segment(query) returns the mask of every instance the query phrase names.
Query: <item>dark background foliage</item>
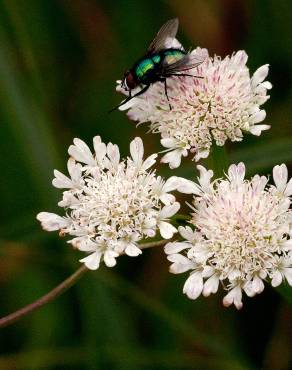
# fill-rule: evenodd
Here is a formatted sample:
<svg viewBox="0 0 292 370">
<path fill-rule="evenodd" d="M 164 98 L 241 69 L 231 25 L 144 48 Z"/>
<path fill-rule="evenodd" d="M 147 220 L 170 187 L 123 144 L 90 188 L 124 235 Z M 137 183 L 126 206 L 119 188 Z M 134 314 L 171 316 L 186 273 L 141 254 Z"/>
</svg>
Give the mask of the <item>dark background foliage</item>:
<svg viewBox="0 0 292 370">
<path fill-rule="evenodd" d="M 226 152 L 216 148 L 207 162 L 220 176 L 228 163 L 245 161 L 249 176 L 257 172 L 270 173 L 273 165 L 286 161 L 292 176 L 292 68 L 291 27 L 292 2 L 283 0 L 172 0 L 124 1 L 104 0 L 1 0 L 0 5 L 0 123 L 1 127 L 0 192 L 1 196 L 0 217 L 0 282 L 1 292 L 0 317 L 32 301 L 52 288 L 79 267 L 80 252 L 74 251 L 56 235 L 43 232 L 34 217 L 40 210 L 57 211 L 57 202 L 61 194 L 50 186 L 54 168 L 65 170 L 68 147 L 76 136 L 90 143 L 95 134 L 119 145 L 123 154 L 127 154 L 130 140 L 139 134 L 144 138 L 147 153 L 159 150 L 159 137 L 147 133 L 147 125 L 137 128 L 122 112 L 106 113 L 122 99 L 115 91 L 115 81 L 142 54 L 156 32 L 166 20 L 178 16 L 180 21 L 179 37 L 187 47 L 199 45 L 223 56 L 244 48 L 249 56 L 248 64 L 252 72 L 261 65 L 269 63 L 271 67 L 269 79 L 273 84 L 270 101 L 264 105 L 268 115 L 265 121 L 273 126 L 259 138 L 246 136 L 242 143 L 228 144 Z M 276 291 L 267 287 L 261 296 L 251 299 L 245 297 L 243 310 L 222 308 L 222 291 L 214 296 L 191 301 L 182 294 L 182 287 L 187 275 L 176 276 L 168 274 L 168 264 L 161 248 L 147 251 L 139 258 L 120 257 L 117 267 L 89 273 L 72 289 L 52 303 L 12 326 L 0 331 L 0 370 L 85 369 L 149 370 L 186 369 L 242 370 L 254 369 L 287 370 L 291 365 L 292 323 L 292 289 L 286 288 Z M 183 166 L 175 173 L 194 177 L 194 163 L 185 160 Z M 158 170 L 165 176 L 171 172 L 164 166 Z"/>
</svg>

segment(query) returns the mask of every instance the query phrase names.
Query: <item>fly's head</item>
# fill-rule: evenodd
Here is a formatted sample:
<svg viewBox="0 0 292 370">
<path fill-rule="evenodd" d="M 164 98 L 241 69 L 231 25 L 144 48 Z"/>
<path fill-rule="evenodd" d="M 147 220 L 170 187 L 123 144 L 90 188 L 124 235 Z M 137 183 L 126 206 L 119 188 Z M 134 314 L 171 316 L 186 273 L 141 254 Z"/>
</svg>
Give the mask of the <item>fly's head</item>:
<svg viewBox="0 0 292 370">
<path fill-rule="evenodd" d="M 121 86 L 127 91 L 129 91 L 137 87 L 138 85 L 131 70 L 127 71 L 126 71 L 123 78 Z"/>
</svg>

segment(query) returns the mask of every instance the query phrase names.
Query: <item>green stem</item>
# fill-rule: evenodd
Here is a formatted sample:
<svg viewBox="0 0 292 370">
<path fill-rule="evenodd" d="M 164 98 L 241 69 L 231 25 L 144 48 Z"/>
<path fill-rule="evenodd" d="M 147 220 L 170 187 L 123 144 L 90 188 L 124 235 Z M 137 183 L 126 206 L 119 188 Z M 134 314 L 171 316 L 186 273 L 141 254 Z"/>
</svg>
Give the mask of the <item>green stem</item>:
<svg viewBox="0 0 292 370">
<path fill-rule="evenodd" d="M 35 301 L 8 315 L 0 318 L 0 328 L 2 328 L 10 325 L 32 312 L 55 299 L 66 291 L 78 281 L 84 273 L 88 271 L 85 265 L 83 265 L 60 284 L 53 289 L 49 292 Z M 165 245 L 168 241 L 166 240 L 162 240 L 141 244 L 140 249 L 144 249 L 161 246 Z"/>
</svg>

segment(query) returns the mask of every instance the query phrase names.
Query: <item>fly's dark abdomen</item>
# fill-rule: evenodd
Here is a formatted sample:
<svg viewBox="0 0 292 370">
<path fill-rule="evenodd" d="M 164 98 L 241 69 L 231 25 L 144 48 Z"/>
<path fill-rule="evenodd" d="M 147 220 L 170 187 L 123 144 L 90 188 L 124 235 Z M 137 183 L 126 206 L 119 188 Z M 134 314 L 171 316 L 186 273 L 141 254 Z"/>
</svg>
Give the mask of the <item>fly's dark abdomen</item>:
<svg viewBox="0 0 292 370">
<path fill-rule="evenodd" d="M 173 64 L 177 62 L 185 56 L 186 54 L 183 50 L 179 49 L 166 49 L 162 51 L 161 52 L 162 65 L 169 65 Z"/>
</svg>

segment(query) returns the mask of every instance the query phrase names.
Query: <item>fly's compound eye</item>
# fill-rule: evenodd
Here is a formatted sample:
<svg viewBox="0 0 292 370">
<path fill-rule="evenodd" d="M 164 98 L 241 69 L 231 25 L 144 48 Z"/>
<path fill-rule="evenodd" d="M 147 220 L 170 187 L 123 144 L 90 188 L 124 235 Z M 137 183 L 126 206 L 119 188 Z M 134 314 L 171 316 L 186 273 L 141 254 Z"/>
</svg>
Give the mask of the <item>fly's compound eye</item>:
<svg viewBox="0 0 292 370">
<path fill-rule="evenodd" d="M 127 88 L 127 90 L 131 90 L 135 88 L 136 86 L 137 88 L 137 84 L 133 75 L 133 72 L 132 74 L 130 70 L 125 77 L 125 84 Z"/>
</svg>

